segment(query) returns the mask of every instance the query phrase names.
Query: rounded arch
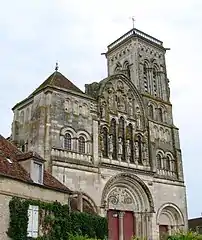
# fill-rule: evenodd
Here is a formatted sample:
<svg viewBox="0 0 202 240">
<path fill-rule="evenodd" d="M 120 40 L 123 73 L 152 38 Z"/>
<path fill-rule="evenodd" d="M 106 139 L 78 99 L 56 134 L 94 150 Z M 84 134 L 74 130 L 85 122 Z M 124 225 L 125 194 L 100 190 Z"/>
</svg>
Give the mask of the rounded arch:
<svg viewBox="0 0 202 240">
<path fill-rule="evenodd" d="M 185 222 L 184 217 L 182 212 L 179 208 L 178 206 L 173 203 L 165 203 L 159 208 L 157 212 L 156 219 L 157 225 L 161 225 L 176 226 L 184 226 L 185 224 Z"/>
<path fill-rule="evenodd" d="M 114 74 L 115 73 L 121 72 L 120 71 L 122 68 L 122 66 L 120 62 L 117 62 L 116 66 L 114 70 Z"/>
<path fill-rule="evenodd" d="M 172 159 L 174 158 L 172 153 L 171 152 L 167 152 L 166 151 L 165 156 L 170 158 L 170 160 L 174 160 Z"/>
<path fill-rule="evenodd" d="M 102 81 L 101 81 L 99 90 L 98 94 L 98 98 L 102 98 L 103 93 L 105 90 L 107 86 L 107 84 L 114 82 L 117 82 L 119 80 L 129 88 L 133 94 L 135 98 L 137 103 L 139 106 L 142 117 L 143 127 L 147 126 L 146 125 L 146 120 L 145 115 L 146 117 L 145 110 L 145 109 L 142 97 L 135 86 L 134 85 L 127 76 L 126 76 L 122 74 L 115 74 L 107 78 Z"/>
<path fill-rule="evenodd" d="M 133 174 L 125 173 L 121 173 L 109 179 L 104 188 L 102 194 L 101 201 L 101 205 L 102 207 L 106 207 L 106 203 L 109 204 L 109 197 L 114 197 L 114 192 L 116 192 L 115 188 L 118 188 L 119 193 L 121 188 L 124 189 L 124 193 L 128 193 L 127 197 L 125 201 L 128 201 L 128 203 L 132 203 L 133 201 L 133 205 L 132 207 L 133 211 L 143 211 L 154 212 L 154 204 L 152 196 L 147 186 L 146 185 L 140 178 Z"/>
<path fill-rule="evenodd" d="M 60 134 L 61 136 L 65 136 L 65 134 L 69 133 L 73 139 L 74 138 L 75 138 L 77 133 L 76 132 L 74 128 L 70 127 L 63 127 L 62 129 L 61 127 Z"/>
<path fill-rule="evenodd" d="M 149 103 L 148 106 L 148 116 L 152 119 L 154 119 L 154 107 L 152 103 Z"/>
<path fill-rule="evenodd" d="M 129 65 L 129 61 L 127 59 L 123 64 L 123 68 L 126 69 Z"/>
<path fill-rule="evenodd" d="M 81 137 L 81 136 L 85 138 L 85 141 L 91 141 L 91 137 L 89 133 L 86 131 L 82 129 L 83 130 L 78 130 L 77 133 L 77 138 Z"/>
<path fill-rule="evenodd" d="M 150 64 L 149 65 L 149 60 L 146 58 L 145 57 L 143 64 L 147 66 L 148 68 Z"/>
<path fill-rule="evenodd" d="M 86 212 L 85 209 L 85 207 L 89 210 L 90 210 L 90 213 L 94 213 L 98 214 L 99 212 L 98 213 L 98 208 L 95 203 L 93 199 L 88 194 L 84 192 L 79 192 L 75 191 L 71 197 L 71 199 L 73 199 L 77 200 L 78 196 L 80 195 L 82 199 L 82 201 L 83 205 L 82 203 L 83 209 L 81 209 L 85 212 Z M 73 202 L 74 206 L 75 208 L 75 202 Z M 84 205 L 88 205 L 86 206 Z"/>
<path fill-rule="evenodd" d="M 162 156 L 160 157 L 164 157 L 165 154 L 163 150 L 159 149 L 157 149 L 156 154 L 156 155 L 159 154 Z"/>
<path fill-rule="evenodd" d="M 141 139 L 142 142 L 146 142 L 146 138 L 143 134 L 139 132 L 140 133 L 135 134 L 134 136 L 134 140 L 137 141 L 139 139 Z"/>
</svg>

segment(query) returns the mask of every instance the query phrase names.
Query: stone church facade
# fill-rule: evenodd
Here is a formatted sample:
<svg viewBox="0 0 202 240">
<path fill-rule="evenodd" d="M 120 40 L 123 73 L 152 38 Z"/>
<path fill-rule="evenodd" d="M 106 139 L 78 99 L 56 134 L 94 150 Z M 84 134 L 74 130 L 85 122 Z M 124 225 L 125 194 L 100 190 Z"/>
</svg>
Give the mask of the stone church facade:
<svg viewBox="0 0 202 240">
<path fill-rule="evenodd" d="M 108 66 L 108 77 L 100 81 L 85 85 L 85 94 L 57 70 L 30 95 L 13 107 L 14 117 L 12 128 L 12 139 L 25 151 L 31 150 L 36 152 L 46 159 L 46 169 L 52 173 L 56 178 L 72 190 L 80 193 L 80 197 L 87 201 L 95 212 L 102 215 L 108 215 L 109 223 L 109 239 L 130 239 L 131 235 L 146 237 L 150 239 L 158 239 L 165 233 L 170 233 L 178 229 L 187 229 L 187 221 L 186 189 L 185 188 L 178 128 L 173 124 L 172 107 L 170 100 L 170 92 L 166 69 L 165 56 L 166 51 L 162 42 L 136 29 L 133 29 L 108 46 L 108 50 L 105 54 Z"/>
</svg>

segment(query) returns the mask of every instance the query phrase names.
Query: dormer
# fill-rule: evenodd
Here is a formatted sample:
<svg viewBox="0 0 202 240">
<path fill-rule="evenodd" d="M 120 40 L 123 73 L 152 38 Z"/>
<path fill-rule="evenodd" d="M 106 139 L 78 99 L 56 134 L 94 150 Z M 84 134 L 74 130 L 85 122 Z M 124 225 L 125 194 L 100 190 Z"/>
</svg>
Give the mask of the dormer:
<svg viewBox="0 0 202 240">
<path fill-rule="evenodd" d="M 18 160 L 19 162 L 23 167 L 30 175 L 30 176 L 34 183 L 41 184 L 43 184 L 44 168 L 44 166 L 45 160 L 38 155 L 37 153 L 33 152 L 29 152 L 25 154 L 22 154 L 18 155 Z"/>
</svg>

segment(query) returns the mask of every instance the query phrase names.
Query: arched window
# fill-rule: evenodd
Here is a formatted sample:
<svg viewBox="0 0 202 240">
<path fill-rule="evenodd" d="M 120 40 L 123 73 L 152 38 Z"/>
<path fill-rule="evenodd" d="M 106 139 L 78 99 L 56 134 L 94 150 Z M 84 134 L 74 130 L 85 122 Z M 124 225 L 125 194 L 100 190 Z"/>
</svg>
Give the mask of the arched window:
<svg viewBox="0 0 202 240">
<path fill-rule="evenodd" d="M 113 159 L 117 159 L 117 141 L 116 143 L 117 139 L 117 137 L 116 130 L 117 132 L 116 127 L 116 120 L 114 119 L 111 120 L 111 125 L 110 130 L 112 135 L 113 149 L 112 157 Z"/>
<path fill-rule="evenodd" d="M 28 107 L 26 110 L 26 121 L 29 121 L 30 109 Z"/>
<path fill-rule="evenodd" d="M 129 78 L 131 77 L 130 67 L 128 63 L 126 70 L 127 70 L 128 79 Z"/>
<path fill-rule="evenodd" d="M 157 169 L 162 169 L 162 156 L 158 153 L 156 156 Z"/>
<path fill-rule="evenodd" d="M 131 76 L 130 68 L 129 63 L 127 60 L 123 65 L 125 71 L 128 78 L 132 77 Z"/>
<path fill-rule="evenodd" d="M 64 137 L 64 148 L 68 150 L 71 150 L 72 149 L 72 145 L 71 147 L 72 143 L 72 139 L 70 134 L 68 133 L 66 133 Z"/>
<path fill-rule="evenodd" d="M 161 108 L 158 108 L 157 111 L 157 115 L 158 119 L 157 120 L 161 122 L 163 122 L 163 113 Z"/>
<path fill-rule="evenodd" d="M 154 119 L 154 114 L 153 107 L 154 106 L 150 105 L 148 107 L 148 116 L 152 119 Z"/>
<path fill-rule="evenodd" d="M 134 151 L 133 136 L 133 127 L 131 123 L 128 125 L 128 138 L 130 142 L 130 146 L 131 152 L 130 162 L 134 163 Z"/>
<path fill-rule="evenodd" d="M 24 123 L 24 111 L 21 111 L 20 116 L 20 122 L 23 123 Z"/>
<path fill-rule="evenodd" d="M 122 156 L 122 160 L 125 161 L 125 133 L 124 118 L 122 117 L 120 117 L 119 122 L 119 138 L 123 139 L 122 140 L 122 147 L 123 151 Z"/>
<path fill-rule="evenodd" d="M 139 152 L 139 156 L 138 163 L 141 164 L 142 164 L 142 139 L 140 135 L 138 135 L 137 138 L 138 148 Z"/>
<path fill-rule="evenodd" d="M 168 171 L 172 170 L 171 169 L 171 160 L 170 156 L 167 155 L 165 159 L 165 169 Z"/>
<path fill-rule="evenodd" d="M 116 65 L 114 72 L 116 74 L 120 72 L 122 67 L 120 63 L 118 62 Z"/>
<path fill-rule="evenodd" d="M 165 159 L 165 168 L 167 171 L 171 171 L 172 169 L 172 159 L 170 155 L 167 155 Z"/>
<path fill-rule="evenodd" d="M 156 65 L 153 69 L 153 92 L 154 96 L 157 96 L 157 70 Z"/>
<path fill-rule="evenodd" d="M 148 79 L 149 81 L 148 76 L 148 65 L 147 61 L 145 61 L 143 66 L 143 70 L 144 84 L 144 88 L 145 92 L 148 92 Z"/>
<path fill-rule="evenodd" d="M 103 130 L 103 138 L 104 148 L 103 157 L 107 158 L 108 156 L 108 131 L 106 127 L 104 127 Z"/>
<path fill-rule="evenodd" d="M 80 136 L 78 140 L 78 144 L 79 152 L 80 154 L 84 154 L 85 152 L 85 140 L 83 136 Z"/>
</svg>

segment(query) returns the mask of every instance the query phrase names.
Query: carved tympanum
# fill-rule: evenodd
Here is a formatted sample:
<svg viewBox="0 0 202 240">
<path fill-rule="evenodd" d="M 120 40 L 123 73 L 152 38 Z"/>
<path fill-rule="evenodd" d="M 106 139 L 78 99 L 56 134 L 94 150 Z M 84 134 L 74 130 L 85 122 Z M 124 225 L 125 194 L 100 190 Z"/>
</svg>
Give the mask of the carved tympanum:
<svg viewBox="0 0 202 240">
<path fill-rule="evenodd" d="M 130 193 L 126 188 L 120 187 L 116 187 L 109 195 L 108 200 L 110 204 L 115 205 L 121 204 L 125 204 L 129 205 L 134 203 L 132 202 L 134 202 L 132 197 Z"/>
</svg>

